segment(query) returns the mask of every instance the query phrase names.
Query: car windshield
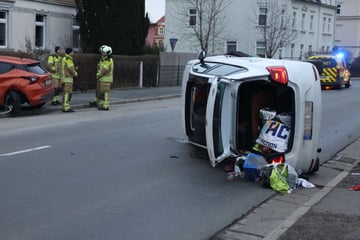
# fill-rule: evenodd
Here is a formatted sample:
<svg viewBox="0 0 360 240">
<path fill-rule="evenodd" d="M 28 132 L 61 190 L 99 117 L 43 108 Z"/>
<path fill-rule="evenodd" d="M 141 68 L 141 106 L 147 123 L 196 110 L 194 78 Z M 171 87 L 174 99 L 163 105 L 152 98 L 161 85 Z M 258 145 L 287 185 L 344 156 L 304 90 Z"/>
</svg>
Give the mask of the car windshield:
<svg viewBox="0 0 360 240">
<path fill-rule="evenodd" d="M 32 64 L 26 65 L 26 67 L 27 71 L 37 74 L 42 75 L 47 73 L 47 71 L 38 63 L 34 63 L 36 64 Z"/>
</svg>

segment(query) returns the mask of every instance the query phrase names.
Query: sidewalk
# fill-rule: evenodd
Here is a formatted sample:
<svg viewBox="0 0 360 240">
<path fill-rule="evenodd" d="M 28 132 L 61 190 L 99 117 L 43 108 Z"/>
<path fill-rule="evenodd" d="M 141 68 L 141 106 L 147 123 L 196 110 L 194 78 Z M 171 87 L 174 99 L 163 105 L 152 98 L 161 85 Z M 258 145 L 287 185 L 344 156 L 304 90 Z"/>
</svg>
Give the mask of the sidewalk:
<svg viewBox="0 0 360 240">
<path fill-rule="evenodd" d="M 261 204 L 229 226 L 217 233 L 211 240 L 258 240 L 262 239 L 271 240 L 317 240 L 321 239 L 332 240 L 360 240 L 360 191 L 350 191 L 349 188 L 356 185 L 360 185 L 360 167 L 359 163 L 360 155 L 360 138 L 350 145 L 320 167 L 320 170 L 309 179 L 310 182 L 316 185 L 316 188 L 308 189 L 296 189 L 293 193 L 284 195 L 276 193 L 269 199 Z"/>
<path fill-rule="evenodd" d="M 178 97 L 182 96 L 181 95 L 181 86 L 171 86 L 167 87 L 140 88 L 119 89 L 111 90 L 110 95 L 110 105 L 122 104 L 126 103 L 147 101 Z M 83 108 L 90 108 L 89 102 L 94 101 L 95 97 L 95 90 L 91 90 L 86 92 L 73 93 L 71 101 L 71 108 L 75 110 Z M 48 103 L 41 110 L 46 112 L 61 111 L 61 106 L 53 106 Z"/>
</svg>

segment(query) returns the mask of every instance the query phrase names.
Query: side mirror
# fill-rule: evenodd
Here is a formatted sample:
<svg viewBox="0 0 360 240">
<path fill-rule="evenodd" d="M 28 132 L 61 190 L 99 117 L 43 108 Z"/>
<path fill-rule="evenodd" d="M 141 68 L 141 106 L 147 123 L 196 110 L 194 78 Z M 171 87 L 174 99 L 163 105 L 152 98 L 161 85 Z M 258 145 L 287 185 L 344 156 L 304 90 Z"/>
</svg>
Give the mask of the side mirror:
<svg viewBox="0 0 360 240">
<path fill-rule="evenodd" d="M 200 60 L 201 64 L 204 64 L 204 60 L 206 57 L 206 52 L 203 50 L 201 50 L 198 55 L 197 59 Z"/>
</svg>

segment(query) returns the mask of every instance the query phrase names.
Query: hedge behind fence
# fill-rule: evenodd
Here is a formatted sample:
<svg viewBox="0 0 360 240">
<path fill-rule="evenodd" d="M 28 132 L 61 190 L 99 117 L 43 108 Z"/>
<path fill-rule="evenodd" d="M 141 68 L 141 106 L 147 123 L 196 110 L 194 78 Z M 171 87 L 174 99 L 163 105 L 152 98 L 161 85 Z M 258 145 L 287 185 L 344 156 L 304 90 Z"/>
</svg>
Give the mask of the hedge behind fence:
<svg viewBox="0 0 360 240">
<path fill-rule="evenodd" d="M 122 88 L 139 87 L 140 75 L 140 63 L 143 62 L 143 78 L 142 87 L 153 87 L 157 85 L 157 77 L 158 73 L 159 57 L 156 55 L 130 56 L 122 56 L 118 55 L 113 57 L 114 65 L 114 81 L 111 88 Z M 97 65 L 100 59 L 100 54 L 79 54 L 75 53 L 74 58 L 74 63 L 78 68 L 78 78 L 74 80 L 74 91 L 84 91 L 96 89 L 96 75 Z M 49 53 L 40 57 L 35 57 L 29 54 L 21 52 L 13 52 L 5 51 L 0 53 L 0 55 L 7 55 L 27 58 L 40 59 L 44 67 L 47 68 L 47 60 Z"/>
</svg>

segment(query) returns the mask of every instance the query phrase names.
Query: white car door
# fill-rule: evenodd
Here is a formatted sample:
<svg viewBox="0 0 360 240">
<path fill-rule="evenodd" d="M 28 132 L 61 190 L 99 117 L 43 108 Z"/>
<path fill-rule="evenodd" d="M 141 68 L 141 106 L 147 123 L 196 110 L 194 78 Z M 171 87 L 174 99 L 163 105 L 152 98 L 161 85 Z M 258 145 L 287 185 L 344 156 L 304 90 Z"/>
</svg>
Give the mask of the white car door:
<svg viewBox="0 0 360 240">
<path fill-rule="evenodd" d="M 232 124 L 231 122 L 231 118 L 228 112 L 232 110 L 230 104 L 231 97 L 227 88 L 229 87 L 230 82 L 226 80 L 215 78 L 213 78 L 208 98 L 206 112 L 206 124 L 205 128 L 206 134 L 206 143 L 209 157 L 211 164 L 213 167 L 231 155 L 230 146 L 230 133 Z"/>
</svg>

